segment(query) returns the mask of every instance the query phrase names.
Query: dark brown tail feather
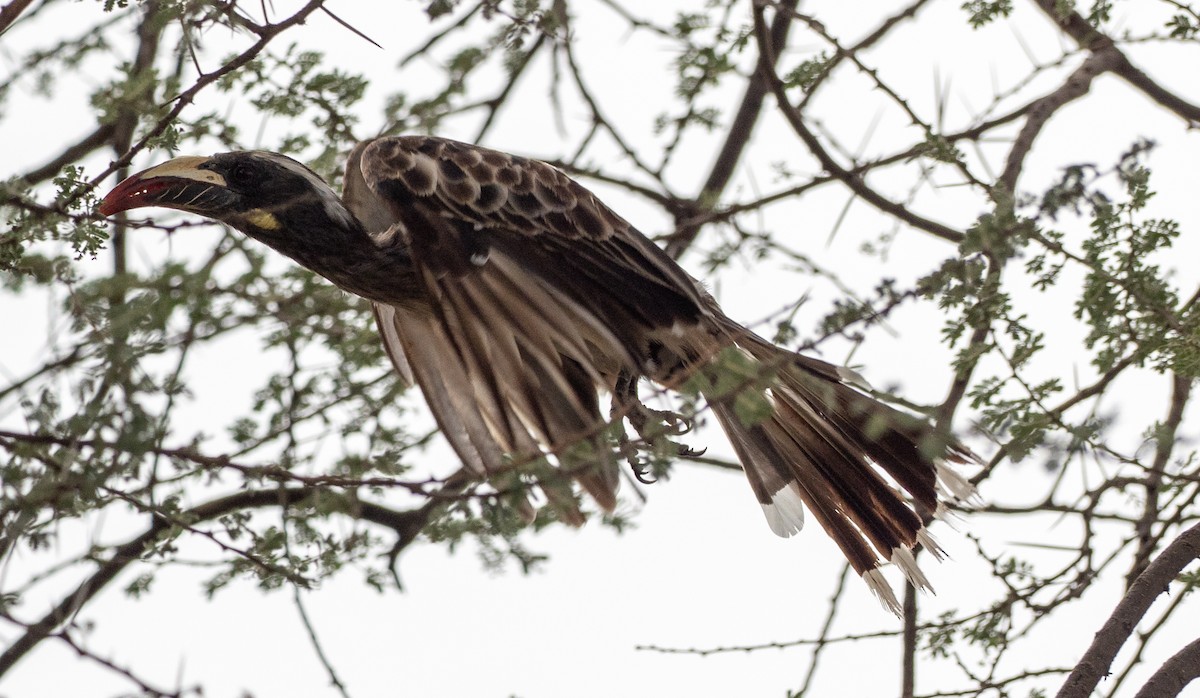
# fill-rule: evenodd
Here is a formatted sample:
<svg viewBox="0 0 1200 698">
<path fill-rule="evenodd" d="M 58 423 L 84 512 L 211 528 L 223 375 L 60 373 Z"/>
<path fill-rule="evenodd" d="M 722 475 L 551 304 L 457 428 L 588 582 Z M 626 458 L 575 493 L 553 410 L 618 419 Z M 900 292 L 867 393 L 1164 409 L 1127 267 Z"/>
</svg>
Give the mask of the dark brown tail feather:
<svg viewBox="0 0 1200 698">
<path fill-rule="evenodd" d="M 773 374 L 767 394 L 774 407 L 768 418 L 746 425 L 736 412 L 729 396 L 708 396 L 715 415 L 729 437 L 772 529 L 781 536 L 794 535 L 803 523 L 802 502 L 841 549 L 852 566 L 890 611 L 900 613 L 896 597 L 878 570 L 886 562 L 893 562 L 917 588 L 933 590 L 913 559 L 912 548 L 923 543 L 940 559 L 942 552 L 924 530 L 922 517 L 940 513 L 939 493 L 954 504 L 971 497 L 973 490 L 966 480 L 938 461 L 961 463 L 978 460 L 965 446 L 919 419 L 877 401 L 851 386 L 862 381 L 851 371 L 783 350 L 738 326 L 735 343 L 757 361 L 765 373 Z M 911 497 L 912 505 L 879 472 L 885 473 Z"/>
</svg>

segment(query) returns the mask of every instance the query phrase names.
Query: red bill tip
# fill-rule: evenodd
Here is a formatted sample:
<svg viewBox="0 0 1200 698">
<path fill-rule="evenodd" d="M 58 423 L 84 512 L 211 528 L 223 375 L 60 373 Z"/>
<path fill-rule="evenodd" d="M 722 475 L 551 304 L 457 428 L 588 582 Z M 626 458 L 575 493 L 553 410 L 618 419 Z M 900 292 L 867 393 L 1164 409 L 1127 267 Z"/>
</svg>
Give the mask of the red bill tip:
<svg viewBox="0 0 1200 698">
<path fill-rule="evenodd" d="M 168 187 L 170 182 L 169 178 L 143 180 L 136 174 L 125 179 L 110 191 L 104 198 L 98 208 L 99 213 L 106 217 L 124 211 L 152 204 L 153 200 L 147 201 L 147 197 Z"/>
</svg>

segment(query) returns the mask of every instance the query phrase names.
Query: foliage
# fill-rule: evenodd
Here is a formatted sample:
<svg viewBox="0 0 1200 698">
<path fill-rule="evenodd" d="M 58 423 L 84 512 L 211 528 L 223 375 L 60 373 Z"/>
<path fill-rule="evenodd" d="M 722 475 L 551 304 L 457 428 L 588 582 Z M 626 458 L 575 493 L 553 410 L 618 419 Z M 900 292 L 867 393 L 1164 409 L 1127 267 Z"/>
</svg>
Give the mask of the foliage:
<svg viewBox="0 0 1200 698">
<path fill-rule="evenodd" d="M 10 307 L 49 309 L 47 350 L 0 381 L 0 617 L 17 638 L 0 657 L 0 677 L 47 639 L 62 642 L 147 695 L 178 695 L 92 652 L 74 612 L 115 576 L 130 597 L 153 594 L 159 571 L 205 555 L 202 592 L 215 597 L 239 579 L 271 592 L 310 589 L 351 570 L 374 590 L 399 588 L 396 560 L 414 545 L 472 550 L 487 569 L 530 571 L 547 562 L 535 534 L 562 526 L 551 513 L 526 528 L 514 504 L 545 469 L 487 485 L 469 481 L 445 455 L 381 349 L 368 305 L 217 226 L 175 216 L 111 223 L 96 215 L 97 195 L 131 168 L 183 153 L 259 147 L 293 154 L 334 182 L 348 147 L 367 135 L 421 130 L 483 142 L 515 122 L 539 133 L 530 149 L 614 196 L 653 208 L 669 250 L 716 280 L 776 273 L 781 281 L 754 309 L 780 342 L 878 367 L 889 362 L 889 334 L 947 362 L 896 369 L 909 382 L 876 393 L 964 433 L 987 462 L 972 478 L 988 495 L 969 534 L 987 578 L 969 607 L 929 610 L 910 588 L 904 696 L 928 666 L 955 676 L 945 689 L 916 685 L 934 695 L 1042 695 L 1065 682 L 1071 666 L 1022 654 L 1032 641 L 1057 634 L 1072 605 L 1110 598 L 1122 574 L 1126 589 L 1200 519 L 1200 466 L 1189 448 L 1191 384 L 1200 369 L 1192 243 L 1179 199 L 1195 204 L 1186 183 L 1155 170 L 1200 116 L 1195 99 L 1129 59 L 1142 44 L 1165 44 L 1194 60 L 1200 16 L 1190 2 L 1128 16 L 1116 2 L 961 2 L 953 28 L 920 26 L 929 47 L 953 31 L 983 40 L 1028 12 L 1057 35 L 1025 72 L 993 90 L 986 105 L 963 115 L 917 88 L 885 58 L 910 52 L 906 24 L 924 20 L 926 2 L 898 5 L 888 15 L 812 17 L 796 2 L 686 2 L 666 10 L 604 0 L 437 0 L 407 7 L 414 26 L 389 38 L 386 82 L 367 66 L 336 61 L 323 40 L 380 39 L 378 27 L 325 21 L 320 0 L 284 9 L 256 3 L 49 1 L 32 5 L 4 34 L 21 40 L 0 87 L 6 136 L 32 104 L 54 104 L 73 119 L 38 161 L 7 160 L 0 184 L 0 298 Z M 1055 149 L 1057 119 L 1099 120 L 1107 106 L 1089 89 L 1102 76 L 1122 83 L 1127 99 L 1172 115 L 1066 156 Z M 1105 688 L 1112 695 L 1133 694 L 1155 639 L 1185 626 L 1198 578 L 1194 568 L 1167 575 L 1172 600 L 1152 614 Z M 753 424 L 769 406 L 759 369 L 736 351 L 686 390 L 682 410 L 703 420 L 698 392 L 732 395 L 736 414 Z M 623 104 L 600 84 L 616 51 L 628 50 L 664 87 L 655 103 Z M 791 643 L 809 652 L 800 695 L 812 695 L 825 648 L 879 637 L 830 628 L 843 599 L 840 585 L 818 638 Z M 988 532 L 1050 519 L 1068 522 L 1043 549 L 1010 547 Z M 107 517 L 126 523 L 131 538 L 70 550 L 63 534 Z M 43 617 L 29 603 L 64 569 L 83 580 Z M 653 431 L 645 472 L 669 476 L 679 449 Z M 205 370 L 242 388 L 200 421 L 193 407 L 215 400 Z M 590 28 L 598 16 L 625 29 L 629 48 Z M 27 313 L 6 328 L 16 339 L 40 323 Z M 130 250 L 134 237 L 166 248 L 144 256 Z M 632 517 L 621 509 L 603 522 L 624 531 Z M 1085 645 L 1098 626 L 1069 630 Z"/>
</svg>

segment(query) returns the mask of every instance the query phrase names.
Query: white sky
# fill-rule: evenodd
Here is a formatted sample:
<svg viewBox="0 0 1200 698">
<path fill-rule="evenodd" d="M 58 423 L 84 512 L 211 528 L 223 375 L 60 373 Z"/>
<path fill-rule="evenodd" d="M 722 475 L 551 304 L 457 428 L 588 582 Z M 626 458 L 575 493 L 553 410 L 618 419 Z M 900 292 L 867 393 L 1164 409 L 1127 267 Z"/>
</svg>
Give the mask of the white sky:
<svg viewBox="0 0 1200 698">
<path fill-rule="evenodd" d="M 592 523 L 580 531 L 552 530 L 526 542 L 552 559 L 532 576 L 487 574 L 469 549 L 452 556 L 433 546 L 416 544 L 401 557 L 404 594 L 367 592 L 353 571 L 303 597 L 323 645 L 351 696 L 750 696 L 780 696 L 801 683 L 810 654 L 798 648 L 698 657 L 634 651 L 637 645 L 707 648 L 817 637 L 842 564 L 837 549 L 814 525 L 791 541 L 774 538 L 740 475 L 680 464 L 670 481 L 652 486 L 635 528 L 621 537 Z M 265 595 L 241 582 L 205 602 L 198 586 L 208 571 L 175 567 L 161 572 L 149 597 L 131 601 L 113 584 L 78 616 L 95 625 L 88 646 L 160 685 L 204 685 L 206 697 L 334 696 L 286 591 Z M 1065 45 L 1041 15 L 1020 8 L 1013 21 L 970 32 L 957 1 L 936 3 L 866 60 L 931 119 L 934 94 L 945 89 L 947 123 L 959 126 L 1030 69 L 1025 44 L 1039 60 L 1051 61 Z M 1151 161 L 1161 192 L 1154 215 L 1177 217 L 1196 231 L 1194 160 L 1199 138 L 1112 77 L 1104 77 L 1080 110 L 1069 109 L 1046 129 L 1021 185 L 1031 191 L 1055 178 L 1061 165 L 1088 160 L 1107 168 L 1137 135 L 1161 141 Z M 632 35 L 595 2 L 576 22 L 592 86 L 633 143 L 651 145 L 650 125 L 671 96 L 671 49 L 648 36 Z M 333 63 L 368 72 L 374 83 L 358 132 L 366 137 L 379 127 L 375 106 L 393 89 L 420 89 L 423 66 L 394 67 L 430 31 L 417 3 L 333 3 L 330 7 L 385 47 L 377 50 L 320 16 L 285 38 L 325 50 Z M 830 231 L 846 203 L 844 194 L 828 194 L 767 211 L 764 221 L 821 264 L 846 274 L 862 268 L 862 291 L 879 277 L 879 266 L 856 251 L 889 225 L 863 204 L 854 205 L 831 242 Z M 905 396 L 921 403 L 939 400 L 946 389 L 949 352 L 939 345 L 937 313 L 924 306 L 895 316 L 895 335 L 879 334 L 852 358 L 876 386 L 900 385 Z M 0 177 L 23 171 L 91 124 L 87 106 L 65 84 L 53 100 L 14 95 L 0 121 L 4 152 Z M 0 685 L 0 698 L 114 695 L 128 684 L 48 640 Z M 880 640 L 829 647 L 812 696 L 895 695 L 901 670 L 899 641 Z M 888 152 L 907 131 L 878 96 L 847 71 L 816 104 L 825 126 L 854 148 L 879 119 L 864 153 Z M 1118 596 L 1119 578 L 1070 607 L 1008 659 L 1011 667 L 1065 664 L 1080 653 Z M 941 526 L 934 530 L 954 561 L 925 567 L 940 595 L 922 600 L 923 619 L 998 594 L 988 566 L 962 534 Z M 549 72 L 535 65 L 518 101 L 507 107 L 485 144 L 524 154 L 554 157 L 566 150 L 549 112 L 538 104 Z M 799 317 L 802 331 L 828 307 L 831 289 L 802 275 L 735 268 L 713 287 L 732 317 L 753 321 L 776 309 L 760 301 L 777 288 L 810 289 L 815 300 Z M 257 369 L 253 362 L 232 371 L 216 346 L 189 365 L 197 400 L 185 409 L 199 416 L 248 406 Z M 1031 543 L 1076 544 L 1076 521 L 1041 517 L 996 521 L 972 515 L 959 527 L 983 539 L 990 554 Z M 731 194 L 776 190 L 770 163 L 784 159 L 802 173 L 816 169 L 776 118 L 766 120 Z M 48 299 L 0 297 L 0 311 L 30 328 L 0 345 L 0 380 L 33 364 L 46 349 Z M 1085 383 L 1091 369 L 1075 347 L 1080 329 L 1062 323 L 1062 303 L 1030 304 L 1031 320 L 1056 331 L 1060 349 L 1044 360 L 1045 373 Z M 1193 50 L 1148 45 L 1131 48 L 1130 56 L 1194 101 L 1200 101 Z M 923 275 L 952 249 L 911 231 L 904 231 L 882 270 L 904 281 Z M 917 197 L 922 212 L 960 227 L 980 213 L 978 194 L 944 181 Z M 1051 481 L 1035 462 L 1007 468 L 982 494 L 992 502 L 1037 501 Z M 852 578 L 834 634 L 901 628 Z M 1157 416 L 1164 409 L 1162 378 L 1145 373 L 1146 386 L 1124 392 L 1128 446 L 1147 422 L 1140 400 Z M 694 194 L 708 167 L 713 140 L 695 137 L 669 175 L 676 190 Z M 853 39 L 869 26 L 860 3 L 804 3 L 836 35 Z M 124 540 L 128 521 L 93 520 L 61 528 L 63 553 L 80 549 L 89 540 Z M 594 186 L 607 202 L 650 235 L 670 225 L 648 205 L 610 187 Z M 133 242 L 135 259 L 187 254 L 189 242 L 150 232 Z M 958 674 L 950 661 L 921 664 L 918 691 L 954 687 L 942 678 Z M 1142 675 L 1195 635 L 1179 628 L 1156 641 Z M 8 71 L 32 32 L 21 28 L 0 44 L 0 72 Z M 1190 238 L 1179 247 L 1181 286 L 1189 292 L 1198 275 L 1184 265 L 1198 250 Z M 714 430 L 688 437 L 719 455 L 730 455 L 722 437 Z M 1135 33 L 1151 3 L 1118 4 Z M 478 125 L 460 118 L 439 135 L 470 139 Z M 584 111 L 575 104 L 567 109 L 571 136 L 582 132 Z M 33 557 L 10 559 L 8 579 L 23 578 Z M 1021 547 L 1021 556 L 1053 563 L 1061 558 L 1052 552 Z M 689 3 L 675 0 L 651 5 L 664 18 Z M 1002 168 L 1002 142 L 985 150 L 994 172 Z M 798 42 L 785 60 L 794 61 L 820 46 Z M 41 615 L 50 598 L 20 608 L 26 619 Z M 71 4 L 68 10 L 90 20 L 97 3 Z M 432 469 L 445 473 L 445 452 L 432 453 Z M 11 405 L 0 405 L 0 424 L 12 425 Z M 1037 95 L 1056 84 L 1052 78 L 1021 94 Z M 105 274 L 107 259 L 79 263 Z M 741 95 L 739 84 L 727 90 L 731 104 Z M 1 627 L 0 642 L 15 636 L 11 627 Z M 293 4 L 275 3 L 281 17 Z M 194 543 L 196 557 L 213 553 Z M 975 440 L 985 459 L 992 448 Z"/>
</svg>

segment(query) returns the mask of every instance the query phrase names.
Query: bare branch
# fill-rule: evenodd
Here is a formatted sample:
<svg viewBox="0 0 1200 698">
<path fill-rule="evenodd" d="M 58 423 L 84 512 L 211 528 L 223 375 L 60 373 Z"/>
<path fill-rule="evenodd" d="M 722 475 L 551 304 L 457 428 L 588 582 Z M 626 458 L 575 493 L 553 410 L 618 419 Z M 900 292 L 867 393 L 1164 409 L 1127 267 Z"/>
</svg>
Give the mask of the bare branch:
<svg viewBox="0 0 1200 698">
<path fill-rule="evenodd" d="M 1087 94 L 1094 79 L 1114 66 L 1120 53 L 1111 48 L 1093 53 L 1067 78 L 1061 86 L 1049 94 L 1031 103 L 1027 109 L 1025 123 L 1009 151 L 1005 168 L 998 181 L 1008 195 L 1014 194 L 1018 177 L 1035 139 L 1052 116 L 1067 104 L 1080 98 Z"/>
<path fill-rule="evenodd" d="M 771 50 L 770 33 L 764 17 L 764 8 L 768 3 L 764 0 L 755 0 L 754 15 L 755 33 L 760 51 L 760 61 L 778 105 L 788 123 L 817 159 L 825 170 L 842 182 L 861 198 L 882 211 L 913 227 L 955 244 L 961 242 L 964 237 L 962 232 L 915 214 L 903 205 L 888 199 L 866 185 L 865 180 L 860 176 L 838 164 L 807 125 L 802 115 L 791 103 L 786 93 L 785 85 L 773 67 L 775 60 Z"/>
<path fill-rule="evenodd" d="M 903 625 L 901 698 L 913 698 L 915 683 L 918 618 L 918 603 L 916 590 L 912 584 L 906 584 L 904 589 L 903 610 Z"/>
<path fill-rule="evenodd" d="M 1097 633 L 1091 645 L 1070 675 L 1058 694 L 1058 698 L 1087 698 L 1097 686 L 1101 678 L 1107 674 L 1114 658 L 1140 620 L 1158 597 L 1167 590 L 1169 585 L 1188 563 L 1200 556 L 1200 524 L 1196 524 L 1182 534 L 1166 547 L 1136 580 L 1107 621 Z"/>
<path fill-rule="evenodd" d="M 766 96 L 769 92 L 768 76 L 764 73 L 764 62 L 760 61 L 758 67 L 747 81 L 746 88 L 737 112 L 728 129 L 725 141 L 696 200 L 700 208 L 712 208 L 727 186 L 732 177 L 742 153 L 749 143 L 754 127 L 758 120 Z M 700 225 L 690 220 L 696 217 L 690 215 L 668 240 L 665 249 L 672 256 L 678 258 L 687 250 L 699 232 Z M 786 12 L 777 11 L 772 19 L 770 31 L 770 44 L 772 48 L 770 62 L 773 67 L 778 56 L 786 47 L 788 34 L 792 23 L 791 18 Z M 798 0 L 782 0 L 781 6 L 792 10 L 798 5 Z"/>
<path fill-rule="evenodd" d="M 1200 677 L 1200 638 L 1191 642 L 1165 662 L 1151 677 L 1134 698 L 1169 698 L 1179 695 L 1188 684 Z"/>
<path fill-rule="evenodd" d="M 1159 543 L 1164 529 L 1156 536 L 1153 529 L 1160 519 L 1160 492 L 1167 466 L 1175 449 L 1178 430 L 1182 421 L 1185 408 L 1188 404 L 1192 387 L 1192 377 L 1175 374 L 1173 382 L 1169 413 L 1155 433 L 1156 446 L 1154 459 L 1145 479 L 1145 497 L 1142 516 L 1137 525 L 1138 546 L 1134 561 L 1126 578 L 1126 588 L 1129 589 L 1146 568 L 1154 551 Z"/>
<path fill-rule="evenodd" d="M 841 600 L 851 567 L 847 564 L 843 564 L 837 583 L 828 605 L 829 609 L 816 642 L 813 646 L 810 663 L 803 683 L 799 690 L 793 694 L 794 698 L 803 698 L 808 692 L 820 664 L 820 659 L 830 637 L 834 620 L 841 605 Z"/>
<path fill-rule="evenodd" d="M 20 177 L 25 182 L 31 185 L 37 184 L 53 177 L 59 173 L 65 166 L 78 161 L 95 150 L 107 144 L 115 132 L 115 124 L 111 123 L 101 124 L 98 128 L 75 143 L 66 147 L 59 155 L 52 160 Z"/>
<path fill-rule="evenodd" d="M 1126 55 L 1117 48 L 1115 41 L 1094 27 L 1081 15 L 1072 8 L 1062 14 L 1064 5 L 1054 0 L 1035 0 L 1042 11 L 1083 48 L 1095 52 L 1112 52 L 1112 64 L 1108 69 L 1159 104 L 1187 121 L 1192 128 L 1200 124 L 1200 105 L 1192 104 L 1161 85 L 1131 63 Z"/>
</svg>

